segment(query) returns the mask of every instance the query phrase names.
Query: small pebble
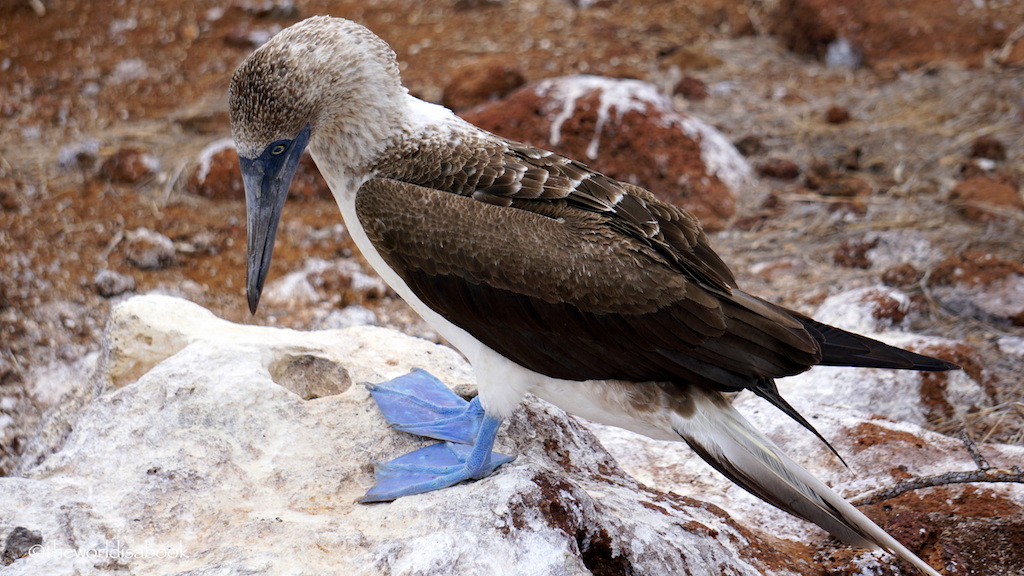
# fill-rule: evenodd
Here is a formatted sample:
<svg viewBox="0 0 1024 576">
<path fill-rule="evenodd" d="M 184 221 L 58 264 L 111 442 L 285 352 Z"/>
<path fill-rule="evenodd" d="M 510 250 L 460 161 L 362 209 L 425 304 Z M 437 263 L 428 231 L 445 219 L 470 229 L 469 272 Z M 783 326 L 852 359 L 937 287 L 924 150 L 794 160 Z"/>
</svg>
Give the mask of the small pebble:
<svg viewBox="0 0 1024 576">
<path fill-rule="evenodd" d="M 174 245 L 170 238 L 145 228 L 139 228 L 127 234 L 126 251 L 126 259 L 135 267 L 145 270 L 154 270 L 166 268 L 174 262 L 175 256 L 175 250 Z"/>
</svg>

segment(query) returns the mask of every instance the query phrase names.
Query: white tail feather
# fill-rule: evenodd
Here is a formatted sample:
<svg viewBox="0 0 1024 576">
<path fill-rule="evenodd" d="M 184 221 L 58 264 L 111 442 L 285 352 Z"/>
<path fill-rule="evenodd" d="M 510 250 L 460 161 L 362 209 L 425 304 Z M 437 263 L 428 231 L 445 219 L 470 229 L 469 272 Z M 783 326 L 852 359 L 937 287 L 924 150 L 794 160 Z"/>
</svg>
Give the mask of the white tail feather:
<svg viewBox="0 0 1024 576">
<path fill-rule="evenodd" d="M 785 455 L 778 446 L 752 426 L 748 421 L 717 393 L 708 392 L 703 395 L 694 395 L 695 410 L 691 415 L 673 415 L 673 428 L 703 459 L 746 490 L 783 510 L 816 524 L 850 545 L 871 549 L 882 548 L 910 563 L 929 576 L 941 575 L 831 489 Z"/>
</svg>

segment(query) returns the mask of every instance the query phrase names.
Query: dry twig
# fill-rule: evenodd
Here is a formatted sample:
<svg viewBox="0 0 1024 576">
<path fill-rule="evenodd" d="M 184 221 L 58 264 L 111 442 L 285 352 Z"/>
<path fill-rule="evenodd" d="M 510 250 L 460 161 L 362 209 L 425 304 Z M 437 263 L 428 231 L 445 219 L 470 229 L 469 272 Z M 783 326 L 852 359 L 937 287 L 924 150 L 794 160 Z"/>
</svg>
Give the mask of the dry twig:
<svg viewBox="0 0 1024 576">
<path fill-rule="evenodd" d="M 1011 482 L 1024 483 L 1024 469 L 1016 466 L 1009 469 L 990 468 L 969 471 L 951 472 L 927 476 L 917 477 L 902 481 L 894 485 L 873 490 L 862 494 L 849 501 L 856 506 L 863 506 L 873 504 L 896 497 L 908 491 L 951 484 L 978 482 Z"/>
<path fill-rule="evenodd" d="M 953 484 L 977 482 L 1011 482 L 1024 483 L 1024 468 L 1014 466 L 1008 469 L 994 468 L 983 455 L 973 439 L 965 430 L 958 435 L 977 467 L 977 470 L 952 472 L 912 478 L 901 481 L 894 485 L 880 488 L 866 492 L 850 500 L 853 505 L 858 506 L 870 505 L 896 497 L 912 490 L 931 487 Z"/>
</svg>

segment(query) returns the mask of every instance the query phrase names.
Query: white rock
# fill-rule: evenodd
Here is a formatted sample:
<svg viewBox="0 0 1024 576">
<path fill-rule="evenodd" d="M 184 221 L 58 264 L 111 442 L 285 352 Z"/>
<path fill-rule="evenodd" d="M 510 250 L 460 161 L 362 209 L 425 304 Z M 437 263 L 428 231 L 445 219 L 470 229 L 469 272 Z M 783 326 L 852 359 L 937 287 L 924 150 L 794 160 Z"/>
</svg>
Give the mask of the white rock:
<svg viewBox="0 0 1024 576">
<path fill-rule="evenodd" d="M 906 315 L 910 305 L 910 298 L 904 292 L 885 286 L 879 285 L 846 291 L 829 297 L 821 304 L 813 316 L 818 321 L 860 334 L 872 334 L 894 329 L 904 329 L 907 325 Z"/>
<path fill-rule="evenodd" d="M 825 58 L 826 66 L 833 68 L 846 68 L 855 69 L 861 66 L 863 62 L 863 55 L 858 49 L 854 48 L 846 38 L 840 36 L 827 46 Z"/>
<path fill-rule="evenodd" d="M 997 344 L 999 350 L 1004 353 L 1020 356 L 1024 356 L 1024 337 L 1010 336 L 1006 336 L 998 339 Z"/>
<path fill-rule="evenodd" d="M 348 289 L 355 292 L 372 294 L 377 297 L 383 296 L 387 291 L 387 287 L 379 277 L 366 274 L 358 263 L 350 259 L 338 259 L 330 261 L 314 258 L 305 261 L 302 268 L 268 282 L 263 293 L 262 302 L 268 305 L 289 308 L 307 307 L 333 295 L 319 294 L 317 287 L 324 284 L 324 276 L 335 275 L 348 281 Z"/>
<path fill-rule="evenodd" d="M 866 256 L 873 268 L 883 270 L 903 264 L 912 263 L 917 269 L 926 270 L 931 268 L 945 258 L 947 254 L 940 248 L 936 246 L 919 230 L 912 229 L 899 228 L 888 230 L 872 231 L 864 234 L 863 241 L 875 245 L 866 252 Z"/>
<path fill-rule="evenodd" d="M 422 366 L 450 384 L 472 385 L 469 367 L 455 351 L 385 329 L 368 327 L 310 333 L 230 324 L 188 301 L 162 296 L 139 296 L 126 300 L 113 311 L 103 357 L 81 411 L 61 410 L 48 435 L 14 477 L 0 478 L 0 542 L 19 526 L 42 535 L 40 547 L 4 568 L 4 575 L 105 574 L 115 570 L 138 574 L 338 574 L 583 575 L 612 565 L 637 574 L 719 574 L 723 566 L 736 575 L 807 573 L 807 565 L 772 552 L 773 539 L 738 525 L 718 509 L 696 500 L 648 489 L 623 473 L 587 430 L 558 410 L 530 398 L 500 433 L 496 450 L 519 457 L 487 479 L 386 504 L 360 505 L 353 501 L 372 485 L 372 462 L 390 459 L 429 442 L 388 428 L 361 381 L 380 381 Z M 294 385 L 294 365 L 321 367 L 301 374 L 331 374 L 335 394 L 306 401 L 283 385 Z"/>
<path fill-rule="evenodd" d="M 354 326 L 375 325 L 379 322 L 376 313 L 372 310 L 360 305 L 350 305 L 340 310 L 333 309 L 323 318 L 318 321 L 316 327 L 319 329 L 340 329 Z"/>
<path fill-rule="evenodd" d="M 932 293 L 945 308 L 959 315 L 975 317 L 990 321 L 1005 322 L 1024 314 L 1024 275 L 1012 274 L 987 283 L 976 285 L 961 283 L 949 285 L 936 285 L 931 287 Z"/>
</svg>

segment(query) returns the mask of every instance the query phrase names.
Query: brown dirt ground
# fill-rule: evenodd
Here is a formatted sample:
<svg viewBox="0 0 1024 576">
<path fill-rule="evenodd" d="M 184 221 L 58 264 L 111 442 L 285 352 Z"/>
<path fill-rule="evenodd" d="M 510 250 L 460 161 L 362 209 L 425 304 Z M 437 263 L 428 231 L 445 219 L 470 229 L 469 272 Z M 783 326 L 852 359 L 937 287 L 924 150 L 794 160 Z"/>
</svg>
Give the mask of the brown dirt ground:
<svg viewBox="0 0 1024 576">
<path fill-rule="evenodd" d="M 229 134 L 225 96 L 230 73 L 261 36 L 308 16 L 325 12 L 362 22 L 389 42 L 399 55 L 406 85 L 419 97 L 438 102 L 453 70 L 481 59 L 502 58 L 530 80 L 574 72 L 646 79 L 670 91 L 681 75 L 706 85 L 707 98 L 678 102 L 682 108 L 706 119 L 754 149 L 752 164 L 782 159 L 795 163 L 806 177 L 789 180 L 765 178 L 738 198 L 739 214 L 732 226 L 712 239 L 748 290 L 807 312 L 832 292 L 877 283 L 885 270 L 833 261 L 837 248 L 855 246 L 876 232 L 902 230 L 921 235 L 944 253 L 985 252 L 1005 261 L 1020 261 L 1024 250 L 1020 210 L 998 210 L 996 218 L 968 219 L 949 191 L 972 169 L 969 151 L 979 136 L 999 140 L 1006 150 L 996 172 L 1019 188 L 1024 158 L 1024 68 L 1000 64 L 998 54 L 1017 53 L 1024 5 L 999 3 L 977 43 L 963 31 L 908 55 L 921 42 L 863 42 L 868 66 L 854 70 L 827 68 L 812 57 L 787 52 L 784 43 L 820 53 L 823 24 L 812 18 L 804 37 L 771 24 L 773 11 L 830 2 L 711 0 L 633 3 L 610 0 L 309 1 L 180 1 L 0 0 L 0 416 L 14 417 L 16 434 L 0 438 L 0 474 L 9 470 L 49 401 L 33 388 L 36 370 L 56 362 L 71 362 L 96 349 L 111 304 L 92 284 L 98 270 L 109 269 L 134 277 L 137 293 L 162 290 L 184 295 L 230 320 L 309 328 L 313 316 L 307 311 L 267 309 L 250 319 L 244 300 L 244 208 L 241 199 L 210 199 L 187 193 L 185 184 L 201 148 Z M 913 329 L 960 340 L 975 348 L 998 396 L 965 422 L 935 422 L 944 431 L 964 428 L 985 441 L 1024 442 L 1024 359 L 999 353 L 994 342 L 1005 336 L 1024 336 L 1024 327 L 949 315 L 930 297 L 926 284 L 911 272 L 907 290 L 921 303 Z M 271 275 L 297 269 L 305 258 L 353 255 L 348 238 L 328 233 L 340 220 L 333 202 L 316 197 L 288 203 Z M 172 266 L 141 271 L 126 260 L 124 234 L 141 226 L 161 232 L 179 244 Z M 160 168 L 135 183 L 103 178 L 98 165 L 123 148 L 136 148 L 159 159 Z M 890 3 L 871 0 L 864 33 L 915 24 L 931 3 L 902 1 L 893 25 L 878 18 Z M 365 301 L 387 323 L 415 333 L 428 333 L 401 303 L 388 297 Z M 815 176 L 842 166 L 839 188 L 818 187 Z M 754 264 L 792 267 L 794 274 L 752 274 Z M 71 166 L 59 160 L 70 151 L 85 150 Z M 790 34 L 786 43 L 766 34 L 769 29 Z"/>
</svg>

